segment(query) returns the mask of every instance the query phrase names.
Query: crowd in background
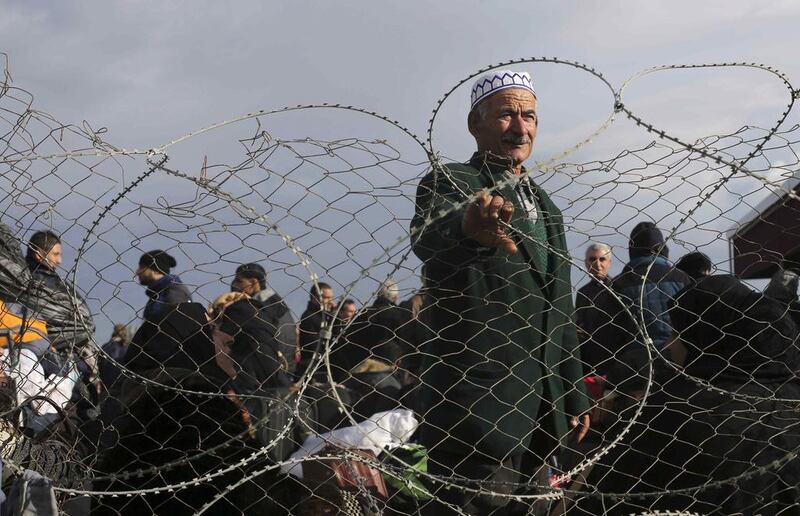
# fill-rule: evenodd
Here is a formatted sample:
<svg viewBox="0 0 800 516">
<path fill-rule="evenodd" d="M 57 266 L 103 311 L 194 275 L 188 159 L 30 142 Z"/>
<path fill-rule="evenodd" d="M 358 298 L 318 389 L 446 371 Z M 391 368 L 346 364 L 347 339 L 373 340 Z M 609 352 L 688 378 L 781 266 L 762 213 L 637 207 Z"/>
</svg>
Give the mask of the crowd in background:
<svg viewBox="0 0 800 516">
<path fill-rule="evenodd" d="M 80 429 L 74 443 L 81 462 L 111 476 L 93 487 L 107 489 L 130 487 L 133 481 L 114 479 L 114 475 L 179 458 L 175 450 L 191 453 L 231 440 L 239 443 L 215 458 L 177 467 L 158 482 L 195 476 L 275 441 L 278 412 L 267 400 L 303 389 L 310 428 L 292 430 L 294 448 L 304 436 L 366 420 L 375 413 L 402 407 L 417 411 L 416 392 L 425 362 L 438 353 L 429 347 L 434 331 L 425 314 L 429 301 L 423 289 L 400 303 L 397 283 L 389 277 L 379 285 L 372 304 L 361 308 L 351 299 L 337 300 L 332 285 L 320 281 L 310 288 L 307 308 L 296 322 L 282 297 L 269 287 L 266 270 L 256 262 L 237 266 L 229 289 L 208 306 L 193 302 L 190 291 L 173 272 L 177 260 L 159 249 L 142 254 L 135 273 L 148 294 L 141 325 L 133 335 L 120 323 L 100 352 L 92 351 L 89 335 L 79 339 L 60 310 L 38 310 L 52 298 L 33 305 L 20 292 L 5 288 L 2 326 L 7 336 L 2 387 L 6 415 L 13 414 L 28 437 L 50 436 L 65 418 Z M 714 275 L 711 260 L 701 252 L 690 253 L 672 265 L 661 231 L 652 223 L 642 222 L 631 233 L 628 262 L 617 277 L 611 278 L 612 248 L 594 243 L 586 249 L 585 266 L 591 280 L 577 291 L 574 320 L 577 327 L 586 385 L 594 400 L 592 437 L 561 460 L 574 461 L 615 437 L 647 389 L 653 394 L 628 446 L 620 446 L 593 470 L 586 482 L 609 492 L 689 485 L 701 478 L 727 478 L 748 471 L 742 461 L 757 456 L 761 465 L 800 445 L 798 422 L 792 417 L 777 436 L 770 419 L 785 416 L 789 406 L 776 407 L 773 398 L 798 399 L 800 304 L 797 298 L 798 273 L 791 266 L 778 271 L 763 295 L 729 275 Z M 59 237 L 51 232 L 38 232 L 28 241 L 25 262 L 31 281 L 68 299 L 67 313 L 75 312 L 83 301 L 57 274 L 62 252 Z M 263 474 L 226 497 L 219 513 L 247 504 L 275 511 L 282 499 L 281 490 L 301 489 L 275 474 Z M 728 407 L 704 394 L 705 384 L 758 397 L 765 414 L 757 424 L 705 421 L 698 412 L 732 414 L 746 403 L 733 399 Z M 797 494 L 798 468 L 787 464 L 764 479 L 778 506 Z M 197 505 L 198 492 L 163 496 L 160 511 Z M 673 453 L 676 462 L 664 461 L 669 472 L 645 466 L 648 457 Z M 174 393 L 217 393 L 198 405 Z M 289 444 L 270 453 L 270 460 L 285 460 L 293 445 Z M 213 425 L 191 437 L 184 428 L 204 422 Z M 115 501 L 106 501 L 93 512 L 116 511 Z M 702 493 L 694 497 L 692 508 L 705 508 Z M 151 485 L 156 476 L 146 476 L 133 487 Z M 749 507 L 745 482 L 739 506 Z M 599 509 L 585 501 L 583 509 L 588 515 Z M 670 401 L 671 418 L 658 410 Z M 137 504 L 123 499 L 127 511 Z M 140 508 L 152 511 L 152 499 Z"/>
</svg>

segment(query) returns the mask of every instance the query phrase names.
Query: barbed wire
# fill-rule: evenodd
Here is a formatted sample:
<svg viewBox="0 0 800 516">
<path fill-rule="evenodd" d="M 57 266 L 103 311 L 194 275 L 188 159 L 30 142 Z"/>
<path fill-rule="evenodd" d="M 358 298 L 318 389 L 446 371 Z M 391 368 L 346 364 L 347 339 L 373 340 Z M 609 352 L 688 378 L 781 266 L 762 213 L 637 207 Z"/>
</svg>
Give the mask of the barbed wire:
<svg viewBox="0 0 800 516">
<path fill-rule="evenodd" d="M 606 386 L 592 402 L 598 425 L 584 447 L 544 424 L 567 416 L 563 398 L 589 395 L 564 372 L 576 355 L 553 335 L 571 331 L 573 315 L 549 300 L 548 317 L 563 321 L 547 331 L 526 320 L 518 331 L 543 331 L 543 343 L 503 366 L 503 377 L 476 377 L 501 363 L 493 349 L 460 370 L 443 392 L 431 382 L 448 367 L 456 371 L 473 344 L 453 341 L 453 327 L 474 328 L 473 339 L 492 332 L 498 349 L 524 349 L 512 332 L 503 336 L 494 326 L 522 303 L 537 303 L 535 292 L 507 301 L 504 310 L 483 320 L 497 305 L 496 295 L 515 284 L 506 278 L 478 300 L 469 289 L 517 261 L 472 247 L 489 265 L 460 264 L 445 255 L 468 244 L 445 231 L 485 193 L 519 192 L 530 181 L 559 200 L 568 245 L 521 230 L 517 218 L 498 223 L 524 249 L 542 248 L 550 263 L 582 271 L 572 238 L 628 240 L 621 228 L 649 211 L 667 230 L 651 251 L 658 257 L 674 244 L 690 251 L 725 243 L 717 220 L 739 230 L 748 216 L 779 228 L 748 196 L 762 192 L 797 222 L 797 125 L 783 130 L 798 94 L 787 77 L 769 66 L 753 63 L 666 65 L 641 71 L 616 88 L 596 70 L 576 61 L 534 56 L 483 67 L 455 84 L 436 102 L 424 141 L 399 122 L 374 111 L 338 104 L 300 105 L 244 114 L 191 132 L 148 150 L 128 149 L 106 142 L 106 129 L 64 124 L 33 107 L 33 96 L 13 85 L 6 65 L 0 91 L 2 222 L 10 239 L 0 245 L 0 287 L 6 315 L 21 307 L 22 322 L 4 348 L 5 375 L 16 383 L 13 403 L 0 411 L 8 435 L 1 461 L 19 476 L 32 464 L 18 443 L 67 443 L 64 461 L 79 467 L 54 475 L 40 470 L 60 497 L 88 496 L 96 512 L 175 507 L 198 514 L 215 513 L 226 504 L 243 513 L 263 511 L 266 504 L 294 515 L 325 499 L 323 484 L 339 481 L 334 493 L 354 492 L 362 513 L 409 513 L 411 505 L 470 515 L 469 503 L 518 504 L 539 508 L 559 502 L 590 513 L 693 514 L 696 509 L 799 507 L 783 505 L 800 470 L 795 355 L 799 326 L 790 322 L 796 306 L 760 296 L 741 306 L 722 301 L 741 285 L 728 280 L 711 305 L 691 314 L 697 321 L 674 330 L 676 338 L 666 345 L 653 333 L 666 312 L 653 314 L 653 292 L 670 297 L 676 311 L 706 295 L 716 280 L 688 280 L 677 292 L 661 286 L 662 263 L 652 258 L 636 275 L 634 298 L 616 280 L 595 282 L 609 304 L 599 309 L 624 345 L 607 351 L 613 367 L 604 375 L 583 355 L 585 376 Z M 443 163 L 433 131 L 443 106 L 462 87 L 488 71 L 533 65 L 554 65 L 579 70 L 600 81 L 609 90 L 609 115 L 590 134 L 519 174 L 497 178 L 490 187 L 475 188 L 456 165 Z M 789 92 L 787 104 L 768 129 L 746 126 L 733 133 L 687 141 L 639 116 L 622 95 L 638 79 L 668 70 L 752 68 L 775 76 Z M 269 268 L 236 274 L 234 281 L 265 280 L 295 307 L 311 294 L 306 314 L 279 301 L 298 324 L 298 341 L 280 349 L 280 325 L 273 321 L 272 341 L 220 336 L 237 308 L 264 314 L 274 307 L 248 292 L 202 319 L 196 307 L 171 303 L 159 320 L 145 317 L 125 356 L 115 356 L 96 344 L 95 323 L 135 322 L 142 314 L 120 288 L 135 272 L 157 304 L 161 296 L 145 276 L 149 250 L 188 259 L 192 298 L 211 301 L 228 289 L 220 266 L 261 261 Z M 448 439 L 458 440 L 462 461 L 486 459 L 487 436 L 464 442 L 459 433 L 469 419 L 503 440 L 503 420 L 523 413 L 522 403 L 503 409 L 502 388 L 525 384 L 554 417 L 524 414 L 532 428 L 517 443 L 525 448 L 532 434 L 559 443 L 522 476 L 506 481 L 447 466 L 454 452 L 437 450 Z M 36 253 L 20 254 L 24 235 L 44 224 L 61 235 L 60 244 L 75 260 L 64 276 L 65 309 L 46 320 L 49 343 L 41 350 L 23 339 L 54 298 L 40 295 Z M 570 163 L 563 161 L 611 129 L 620 113 L 659 140 L 596 162 Z M 317 116 L 322 113 L 357 115 L 360 123 L 340 130 L 371 134 L 369 138 L 283 136 L 299 130 L 275 117 Z M 58 420 L 42 407 L 19 412 L 26 395 L 56 397 L 69 381 L 75 384 L 74 400 L 61 407 L 80 428 L 77 438 L 61 435 Z M 691 339 L 696 326 L 723 313 L 739 313 L 720 330 L 720 342 L 744 341 L 742 352 L 703 351 Z M 285 471 L 335 462 L 345 469 L 320 484 L 287 475 Z M 535 387 L 519 374 L 538 349 L 552 349 L 562 357 L 545 364 Z M 291 373 L 290 360 L 299 370 L 279 404 L 274 389 L 243 387 L 241 377 L 256 378 L 265 385 Z M 748 422 L 737 442 L 751 455 L 714 456 L 738 419 Z M 427 445 L 428 470 L 400 453 L 408 440 Z M 608 200 L 622 219 L 582 218 L 585 211 Z M 416 309 L 385 302 L 389 291 L 422 295 Z M 347 428 L 377 454 L 366 458 L 336 433 Z M 53 329 L 68 323 L 89 337 L 59 344 Z M 116 384 L 104 385 L 85 350 L 117 374 Z M 441 287 L 452 276 L 480 269 L 484 271 L 457 290 Z M 390 416 L 412 418 L 421 431 L 383 427 Z M 395 441 L 394 447 L 378 446 L 362 425 L 369 423 Z M 365 469 L 396 483 L 390 495 L 364 475 Z M 301 455 L 303 442 L 321 442 L 337 451 Z M 725 490 L 737 487 L 753 499 L 777 491 L 776 500 L 744 501 Z M 450 427 L 436 427 L 454 403 L 463 412 Z M 110 418 L 114 410 L 130 411 L 135 431 Z M 713 426 L 706 443 L 692 441 L 685 431 Z M 151 422 L 198 440 L 190 446 L 173 435 L 161 435 Z M 504 411 L 495 421 L 485 419 L 487 395 Z M 643 352 L 641 368 L 617 379 L 633 355 Z M 322 292 L 340 286 L 340 302 L 328 310 Z M 692 453 L 720 463 L 720 471 L 704 471 Z M 193 507 L 179 492 L 208 487 Z M 262 356 L 241 357 L 233 350 L 246 341 Z M 742 369 L 741 355 L 760 357 L 754 370 Z M 667 433 L 662 412 L 684 422 Z M 653 475 L 660 468 L 674 472 L 677 484 Z M 308 495 L 302 499 L 279 492 L 301 486 Z M 125 264 L 131 253 L 143 253 L 137 270 Z M 140 452 L 147 458 L 125 464 L 113 462 Z M 363 305 L 346 319 L 347 298 Z M 465 388 L 488 394 L 458 401 Z M 216 137 L 211 147 L 197 149 L 192 142 Z M 691 360 L 681 364 L 674 354 L 681 345 Z M 205 158 L 197 176 L 183 161 L 197 162 Z M 651 464 L 630 465 L 631 456 L 650 458 Z M 264 377 L 271 364 L 277 357 L 285 364 Z M 776 164 L 791 176 L 772 179 Z M 208 424 L 220 416 L 221 437 Z M 584 338 L 581 353 L 602 333 Z M 208 151 L 227 156 L 208 164 Z M 675 198 L 670 187 L 694 191 Z M 744 206 L 725 200 L 724 195 L 739 196 Z M 445 275 L 435 280 L 436 269 L 444 260 Z M 785 237 L 800 242 L 795 225 Z M 546 466 L 551 457 L 564 458 L 564 464 Z M 447 437 L 431 446 L 434 430 Z M 144 170 L 126 181 L 125 169 Z M 713 375 L 697 364 L 716 363 Z M 651 441 L 665 444 L 661 451 L 647 448 Z M 405 340 L 412 324 L 418 341 Z M 698 238 L 705 231 L 715 236 L 706 243 Z M 768 347 L 783 342 L 782 355 Z M 53 358 L 61 369 L 45 370 Z M 264 359 L 264 345 L 277 354 Z M 569 284 L 570 307 L 577 287 Z M 626 221 L 622 209 L 637 212 Z M 77 366 L 90 367 L 77 378 Z M 631 392 L 625 382 L 640 382 Z"/>
</svg>

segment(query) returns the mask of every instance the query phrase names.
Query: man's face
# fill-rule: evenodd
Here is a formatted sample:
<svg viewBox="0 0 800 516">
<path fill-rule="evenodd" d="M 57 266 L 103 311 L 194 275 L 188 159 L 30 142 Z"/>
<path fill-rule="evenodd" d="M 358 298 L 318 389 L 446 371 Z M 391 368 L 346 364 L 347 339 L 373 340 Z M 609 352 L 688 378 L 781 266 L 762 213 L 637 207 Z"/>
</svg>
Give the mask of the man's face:
<svg viewBox="0 0 800 516">
<path fill-rule="evenodd" d="M 530 91 L 519 88 L 510 88 L 497 92 L 486 99 L 470 113 L 468 120 L 469 130 L 475 138 L 479 152 L 487 151 L 496 155 L 513 158 L 514 166 L 520 166 L 531 154 L 536 136 L 538 124 L 536 99 Z"/>
<path fill-rule="evenodd" d="M 36 257 L 40 263 L 52 269 L 54 269 L 62 264 L 63 259 L 62 254 L 62 247 L 60 243 L 56 243 L 50 250 L 49 252 L 45 254 L 40 251 L 36 251 Z"/>
<path fill-rule="evenodd" d="M 322 310 L 330 311 L 335 307 L 334 300 L 333 290 L 330 288 L 323 288 L 320 293 L 321 294 L 320 298 Z"/>
<path fill-rule="evenodd" d="M 261 290 L 258 280 L 254 278 L 249 278 L 238 275 L 237 274 L 231 284 L 232 291 L 237 292 L 242 292 L 250 296 L 257 294 Z"/>
<path fill-rule="evenodd" d="M 355 304 L 351 303 L 347 303 L 342 306 L 340 312 L 340 318 L 345 322 L 349 322 L 355 315 L 357 310 Z"/>
<path fill-rule="evenodd" d="M 141 285 L 148 286 L 155 282 L 154 275 L 154 271 L 146 267 L 140 265 L 137 269 L 135 274 L 137 278 Z"/>
<path fill-rule="evenodd" d="M 601 249 L 592 249 L 587 252 L 587 254 L 585 262 L 587 270 L 594 278 L 603 279 L 607 277 L 611 266 L 611 257 L 609 253 Z"/>
</svg>

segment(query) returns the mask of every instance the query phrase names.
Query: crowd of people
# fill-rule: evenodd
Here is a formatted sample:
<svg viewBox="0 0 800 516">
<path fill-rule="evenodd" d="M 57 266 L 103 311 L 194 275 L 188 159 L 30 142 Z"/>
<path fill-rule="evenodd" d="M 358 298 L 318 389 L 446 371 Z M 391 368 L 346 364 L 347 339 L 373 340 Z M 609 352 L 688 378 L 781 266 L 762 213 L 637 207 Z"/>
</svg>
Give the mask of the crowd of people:
<svg viewBox="0 0 800 516">
<path fill-rule="evenodd" d="M 800 397 L 800 315 L 797 270 L 790 264 L 778 271 L 764 293 L 754 291 L 733 276 L 714 274 L 710 258 L 696 251 L 672 264 L 662 231 L 652 222 L 639 222 L 630 233 L 627 262 L 618 276 L 611 278 L 614 255 L 610 246 L 597 242 L 586 248 L 585 265 L 590 280 L 573 294 L 572 268 L 561 211 L 522 165 L 531 154 L 538 129 L 537 97 L 528 73 L 498 69 L 478 78 L 473 87 L 467 125 L 478 147 L 469 161 L 435 167 L 419 184 L 410 234 L 412 250 L 422 262 L 422 288 L 401 302 L 397 283 L 390 277 L 381 282 L 370 306 L 359 307 L 353 299 L 339 299 L 331 284 L 319 281 L 310 286 L 307 307 L 297 321 L 281 295 L 270 288 L 266 269 L 258 263 L 243 263 L 234 270 L 230 288 L 208 306 L 192 301 L 192 292 L 172 270 L 179 264 L 163 249 L 142 254 L 135 274 L 148 293 L 141 324 L 132 336 L 125 325 L 115 325 L 110 341 L 99 348 L 94 342 L 94 323 L 84 300 L 57 274 L 63 255 L 59 236 L 44 230 L 31 236 L 23 259 L 20 243 L 8 227 L 0 227 L 0 289 L 6 342 L 0 387 L 6 420 L 26 437 L 43 442 L 55 437 L 69 442 L 70 459 L 92 474 L 91 488 L 99 491 L 154 490 L 148 496 L 95 498 L 72 511 L 179 514 L 213 503 L 213 514 L 300 514 L 301 500 L 315 489 L 247 457 L 262 449 L 267 463 L 281 463 L 310 436 L 369 421 L 376 414 L 399 409 L 412 410 L 420 424 L 412 440 L 425 451 L 429 475 L 414 497 L 420 514 L 548 514 L 550 502 L 530 496 L 552 491 L 549 479 L 628 431 L 630 436 L 584 474 L 585 493 L 651 493 L 645 502 L 576 495 L 582 486 L 572 485 L 576 514 L 627 513 L 638 509 L 784 513 L 800 499 L 800 466 L 786 458 L 800 449 L 800 420 L 791 402 Z M 174 492 L 156 489 L 202 477 L 204 481 Z M 64 485 L 88 475 L 50 479 Z"/>
</svg>

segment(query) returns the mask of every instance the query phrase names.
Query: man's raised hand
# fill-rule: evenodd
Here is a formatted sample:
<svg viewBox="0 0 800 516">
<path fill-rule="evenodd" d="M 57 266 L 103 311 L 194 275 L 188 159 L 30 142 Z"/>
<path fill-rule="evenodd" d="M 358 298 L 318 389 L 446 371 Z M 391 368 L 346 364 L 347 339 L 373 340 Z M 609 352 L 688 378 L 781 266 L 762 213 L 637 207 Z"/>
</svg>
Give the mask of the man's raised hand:
<svg viewBox="0 0 800 516">
<path fill-rule="evenodd" d="M 517 247 L 513 239 L 508 235 L 505 224 L 510 222 L 514 209 L 512 203 L 507 201 L 501 195 L 492 195 L 485 191 L 481 191 L 476 196 L 475 200 L 468 205 L 462 220 L 462 230 L 464 235 L 476 241 L 482 246 L 499 248 L 511 255 L 517 253 Z"/>
</svg>

